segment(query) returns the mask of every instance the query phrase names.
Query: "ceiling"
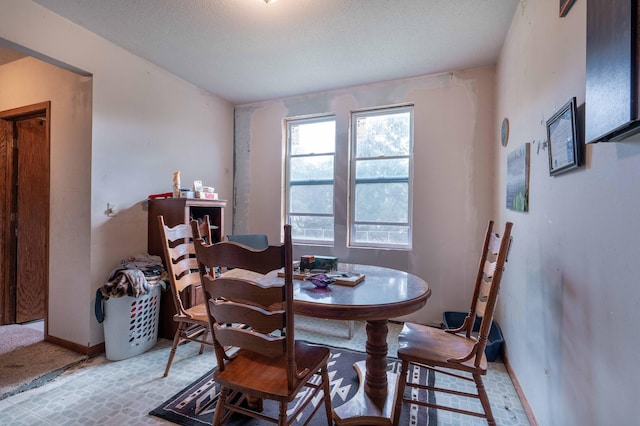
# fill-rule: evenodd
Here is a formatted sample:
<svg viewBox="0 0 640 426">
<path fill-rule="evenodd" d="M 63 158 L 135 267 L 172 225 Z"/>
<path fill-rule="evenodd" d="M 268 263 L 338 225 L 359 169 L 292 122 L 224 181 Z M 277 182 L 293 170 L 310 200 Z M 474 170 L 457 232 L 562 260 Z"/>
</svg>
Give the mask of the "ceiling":
<svg viewBox="0 0 640 426">
<path fill-rule="evenodd" d="M 187 81 L 236 105 L 346 87 L 495 64 L 515 11 L 520 0 L 281 0 L 268 5 L 260 0 L 33 0 L 39 4 L 145 59 L 177 75 Z"/>
</svg>

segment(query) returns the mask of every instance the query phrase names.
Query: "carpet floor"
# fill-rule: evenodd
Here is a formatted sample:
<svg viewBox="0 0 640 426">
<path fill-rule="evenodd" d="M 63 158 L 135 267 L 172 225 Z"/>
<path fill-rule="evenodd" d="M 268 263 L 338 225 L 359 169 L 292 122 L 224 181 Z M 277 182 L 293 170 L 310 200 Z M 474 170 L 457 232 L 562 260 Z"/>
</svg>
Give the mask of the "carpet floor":
<svg viewBox="0 0 640 426">
<path fill-rule="evenodd" d="M 38 330 L 17 324 L 0 326 L 0 355 L 3 355 L 19 348 L 33 344 L 43 340 L 43 331 Z"/>
<path fill-rule="evenodd" d="M 43 341 L 43 332 L 19 325 L 9 325 L 0 327 L 0 400 L 10 396 L 41 385 L 53 379 L 70 367 L 85 360 L 86 356 L 56 345 Z"/>
<path fill-rule="evenodd" d="M 150 414 L 183 426 L 195 426 L 210 425 L 212 420 L 219 392 L 219 387 L 213 380 L 211 370 L 162 404 L 150 412 Z M 332 404 L 334 408 L 341 405 L 353 397 L 359 386 L 359 381 L 353 366 L 355 362 L 363 360 L 367 357 L 365 353 L 342 348 L 331 347 L 331 356 L 329 362 L 329 370 Z M 428 409 L 414 405 L 404 404 L 400 424 L 405 425 L 437 425 L 436 409 Z M 258 420 L 235 414 L 224 424 L 230 426 L 266 424 Z M 414 380 L 424 384 L 434 385 L 435 373 L 424 369 L 413 373 Z M 311 426 L 327 425 L 326 412 L 320 407 L 309 424 Z M 272 401 L 264 401 L 265 407 L 264 414 L 272 416 L 277 415 L 278 405 Z M 400 364 L 398 360 L 389 358 L 388 371 L 399 372 Z M 320 401 L 312 401 L 313 405 L 306 408 L 302 416 L 302 421 L 306 420 L 309 414 Z M 292 413 L 296 408 L 297 397 L 289 406 Z M 419 399 L 425 400 L 428 396 L 423 392 Z M 429 398 L 433 403 L 435 397 L 431 391 Z M 407 396 L 412 392 L 407 388 Z M 305 393 L 307 389 L 302 389 L 301 394 Z"/>
</svg>

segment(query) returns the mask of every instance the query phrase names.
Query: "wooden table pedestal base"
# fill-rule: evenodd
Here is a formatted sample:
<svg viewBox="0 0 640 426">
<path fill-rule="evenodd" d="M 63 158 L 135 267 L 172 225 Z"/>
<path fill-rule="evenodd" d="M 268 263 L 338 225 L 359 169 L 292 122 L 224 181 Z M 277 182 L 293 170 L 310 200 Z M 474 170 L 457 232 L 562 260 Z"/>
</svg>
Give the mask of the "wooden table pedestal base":
<svg viewBox="0 0 640 426">
<path fill-rule="evenodd" d="M 379 399 L 371 398 L 365 391 L 365 383 L 364 376 L 366 369 L 366 365 L 365 361 L 360 361 L 353 365 L 358 375 L 360 385 L 356 395 L 344 404 L 334 409 L 334 421 L 337 426 L 365 425 L 370 426 L 391 426 L 393 418 L 393 410 L 395 395 L 397 377 L 397 373 L 387 372 L 387 391 L 385 395 Z"/>
</svg>

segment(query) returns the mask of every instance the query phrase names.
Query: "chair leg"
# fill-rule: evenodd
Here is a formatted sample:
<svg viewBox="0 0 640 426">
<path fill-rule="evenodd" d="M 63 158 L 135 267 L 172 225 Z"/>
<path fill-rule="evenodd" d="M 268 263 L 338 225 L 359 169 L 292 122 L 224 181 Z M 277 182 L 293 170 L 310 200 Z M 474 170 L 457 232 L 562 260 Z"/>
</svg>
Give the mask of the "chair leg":
<svg viewBox="0 0 640 426">
<path fill-rule="evenodd" d="M 163 377 L 167 377 L 169 373 L 180 339 L 185 325 L 185 323 L 180 323 L 176 332 L 174 336 L 172 347 L 170 352 L 168 361 L 165 370 Z"/>
<path fill-rule="evenodd" d="M 247 408 L 257 412 L 260 412 L 264 411 L 264 399 L 253 395 L 245 395 Z"/>
<path fill-rule="evenodd" d="M 354 322 L 353 320 L 349 320 L 348 323 L 348 338 L 351 339 L 352 339 L 354 330 Z"/>
<path fill-rule="evenodd" d="M 202 335 L 203 342 L 204 341 L 206 341 L 208 336 L 208 329 L 209 328 L 205 329 Z M 199 349 L 199 354 L 202 354 L 204 350 L 205 346 L 205 343 L 201 343 L 200 350 Z"/>
<path fill-rule="evenodd" d="M 321 374 L 323 382 L 323 388 L 325 408 L 328 426 L 333 425 L 333 417 L 331 399 L 330 379 L 328 373 L 328 369 L 326 366 L 321 368 Z"/>
<path fill-rule="evenodd" d="M 398 375 L 397 381 L 395 401 L 393 412 L 393 426 L 399 426 L 399 422 L 403 403 L 403 398 L 405 390 L 407 377 L 409 366 L 409 361 L 402 361 L 401 367 L 401 371 Z"/>
<path fill-rule="evenodd" d="M 223 387 L 221 387 L 220 391 L 216 405 L 212 422 L 212 426 L 218 426 L 222 424 L 222 420 L 224 416 L 225 404 L 228 396 L 229 390 Z"/>
<path fill-rule="evenodd" d="M 488 397 L 484 386 L 483 381 L 480 375 L 474 374 L 473 377 L 476 384 L 477 389 L 479 397 L 487 419 L 489 426 L 495 426 L 496 424 L 495 420 L 493 416 Z"/>
<path fill-rule="evenodd" d="M 279 405 L 280 406 L 279 411 L 278 422 L 278 426 L 287 426 L 287 403 L 285 402 L 280 402 Z"/>
</svg>

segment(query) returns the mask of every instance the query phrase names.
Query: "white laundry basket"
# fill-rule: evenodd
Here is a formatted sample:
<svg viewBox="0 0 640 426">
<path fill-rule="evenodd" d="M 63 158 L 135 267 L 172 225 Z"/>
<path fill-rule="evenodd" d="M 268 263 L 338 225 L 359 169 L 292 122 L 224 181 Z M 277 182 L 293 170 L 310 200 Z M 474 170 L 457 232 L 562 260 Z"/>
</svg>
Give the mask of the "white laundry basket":
<svg viewBox="0 0 640 426">
<path fill-rule="evenodd" d="M 137 297 L 124 296 L 116 298 L 112 297 L 104 301 L 104 326 L 106 358 L 112 361 L 122 360 L 142 353 L 153 347 L 157 342 L 160 305 L 160 286 L 155 284 L 147 294 Z"/>
</svg>

